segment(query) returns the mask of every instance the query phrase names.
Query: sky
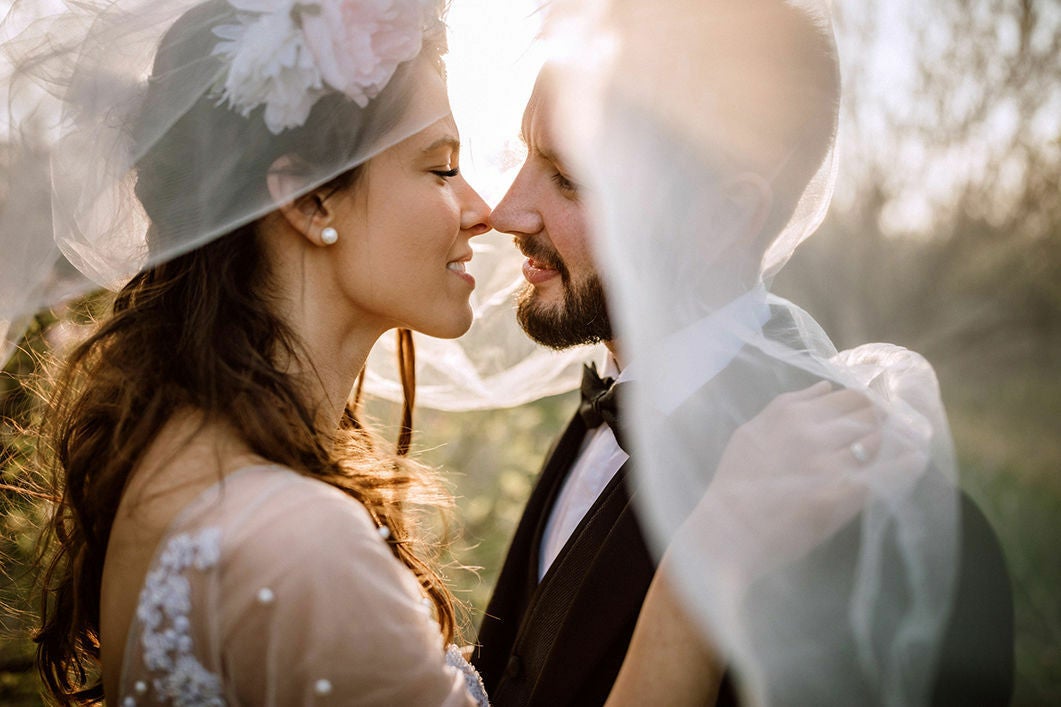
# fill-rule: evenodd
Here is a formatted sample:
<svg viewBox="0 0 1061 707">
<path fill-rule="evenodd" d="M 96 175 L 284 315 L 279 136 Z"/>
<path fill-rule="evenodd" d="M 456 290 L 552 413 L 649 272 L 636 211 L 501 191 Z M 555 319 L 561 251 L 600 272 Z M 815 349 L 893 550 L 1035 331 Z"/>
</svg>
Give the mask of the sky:
<svg viewBox="0 0 1061 707">
<path fill-rule="evenodd" d="M 545 54 L 543 46 L 535 40 L 540 31 L 542 15 L 537 11 L 538 0 L 453 0 L 447 21 L 450 33 L 447 67 L 451 100 L 455 118 L 462 135 L 462 167 L 471 182 L 491 205 L 495 205 L 512 179 L 525 151 L 519 139 L 522 112 Z"/>
</svg>

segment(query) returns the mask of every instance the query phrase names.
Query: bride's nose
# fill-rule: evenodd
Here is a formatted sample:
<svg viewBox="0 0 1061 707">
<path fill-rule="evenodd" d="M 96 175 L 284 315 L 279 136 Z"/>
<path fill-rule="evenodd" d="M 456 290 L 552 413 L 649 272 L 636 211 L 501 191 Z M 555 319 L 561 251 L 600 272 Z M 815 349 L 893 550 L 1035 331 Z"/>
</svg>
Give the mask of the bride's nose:
<svg viewBox="0 0 1061 707">
<path fill-rule="evenodd" d="M 478 193 L 461 177 L 461 190 L 460 194 L 461 208 L 461 230 L 468 233 L 471 238 L 490 231 L 489 220 L 491 209 Z"/>
</svg>

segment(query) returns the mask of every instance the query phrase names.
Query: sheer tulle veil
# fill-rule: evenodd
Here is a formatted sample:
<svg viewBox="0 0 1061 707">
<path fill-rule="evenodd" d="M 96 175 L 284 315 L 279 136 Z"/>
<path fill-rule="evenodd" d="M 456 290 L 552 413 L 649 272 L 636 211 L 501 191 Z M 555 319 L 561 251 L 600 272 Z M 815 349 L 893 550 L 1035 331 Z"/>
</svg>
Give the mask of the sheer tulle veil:
<svg viewBox="0 0 1061 707">
<path fill-rule="evenodd" d="M 380 55 L 371 80 L 344 92 L 327 86 L 307 57 L 328 48 L 309 45 L 310 29 L 299 32 L 291 15 L 276 10 L 276 3 L 185 0 L 162 3 L 139 0 L 90 2 L 15 2 L 4 21 L 11 171 L 4 219 L 5 289 L 1 319 L 9 339 L 21 334 L 11 323 L 67 296 L 95 286 L 118 287 L 140 270 L 195 248 L 275 209 L 276 205 L 318 186 L 441 118 L 438 108 L 414 100 L 420 75 L 413 67 L 425 38 L 437 57 L 445 42 L 439 2 L 404 2 L 403 14 L 383 29 L 395 42 L 392 55 Z M 263 175 L 279 168 L 275 160 L 296 145 L 303 160 L 287 167 L 277 194 L 265 188 Z M 190 132 L 211 137 L 195 155 L 181 151 L 182 136 Z M 256 46 L 274 51 L 278 45 L 289 55 L 254 56 Z M 319 45 L 333 38 L 318 30 Z"/>
<path fill-rule="evenodd" d="M 652 546 L 667 559 L 679 592 L 698 625 L 724 653 L 751 704 L 927 704 L 954 592 L 960 528 L 954 454 L 934 372 L 923 357 L 880 343 L 840 353 L 806 311 L 769 293 L 771 280 L 825 216 L 836 177 L 836 116 L 840 87 L 827 0 L 654 0 L 553 0 L 547 13 L 551 92 L 595 222 L 595 244 L 624 356 L 636 385 L 628 406 L 636 468 L 636 496 Z M 240 110 L 259 116 L 267 107 L 221 109 L 229 68 L 217 43 L 248 35 L 267 0 L 16 0 L 0 28 L 9 64 L 3 81 L 10 114 L 6 207 L 0 218 L 0 358 L 6 358 L 32 313 L 99 285 L 116 287 L 139 270 L 206 243 L 344 172 L 443 117 L 417 102 L 417 54 L 399 56 L 384 86 L 366 103 L 320 95 L 309 106 L 282 101 L 252 130 Z M 587 358 L 585 350 L 559 355 L 537 348 L 519 332 L 511 312 L 519 255 L 500 237 L 477 252 L 476 324 L 461 342 L 418 341 L 420 403 L 444 409 L 481 409 L 513 405 L 574 387 L 572 362 Z M 840 476 L 776 474 L 740 489 L 741 504 L 715 509 L 705 526 L 698 507 L 735 433 L 778 395 L 824 380 L 861 391 L 872 400 L 879 429 L 872 453 L 852 448 Z M 787 549 L 760 563 L 776 498 L 796 504 L 829 494 L 840 478 L 851 503 L 819 523 L 783 527 Z M 287 192 L 279 198 L 246 179 L 249 159 L 273 163 L 280 138 L 313 157 L 286 175 Z M 188 156 L 164 149 L 167 137 L 184 128 L 216 136 L 212 149 Z M 397 377 L 369 361 L 369 385 L 382 395 L 398 395 Z M 159 52 L 177 22 L 182 35 L 209 44 L 194 52 Z M 422 0 L 422 34 L 442 32 L 438 2 Z M 154 174 L 152 213 L 145 211 L 143 172 Z M 312 111 L 312 135 L 297 128 L 299 111 Z M 168 61 L 161 82 L 147 82 L 153 66 Z"/>
<path fill-rule="evenodd" d="M 836 132 L 840 85 L 828 2 L 654 2 L 555 3 L 548 33 L 555 47 L 551 89 L 599 229 L 596 241 L 622 350 L 634 382 L 631 410 L 638 499 L 654 548 L 664 553 L 680 593 L 703 630 L 724 653 L 751 704 L 927 704 L 954 592 L 959 531 L 954 454 L 934 372 L 924 358 L 898 347 L 875 343 L 839 353 L 816 322 L 802 309 L 769 293 L 770 281 L 825 216 L 836 175 Z M 845 455 L 839 475 L 786 474 L 750 479 L 731 505 L 715 504 L 706 518 L 698 507 L 736 429 L 753 418 L 776 395 L 822 381 L 862 391 L 872 400 L 880 431 L 879 446 L 868 456 L 860 445 Z M 760 547 L 783 520 L 771 511 L 780 497 L 788 504 L 812 503 L 841 484 L 853 493 L 814 522 L 783 527 L 784 542 L 767 562 Z M 762 447 L 772 442 L 770 427 L 759 427 Z"/>
</svg>

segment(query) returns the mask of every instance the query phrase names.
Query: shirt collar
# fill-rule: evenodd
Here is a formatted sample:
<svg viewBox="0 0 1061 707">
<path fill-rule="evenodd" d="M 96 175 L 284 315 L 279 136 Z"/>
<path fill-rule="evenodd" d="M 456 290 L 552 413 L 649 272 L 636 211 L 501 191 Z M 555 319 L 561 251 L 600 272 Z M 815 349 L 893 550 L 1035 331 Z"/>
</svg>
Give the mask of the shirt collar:
<svg viewBox="0 0 1061 707">
<path fill-rule="evenodd" d="M 667 415 L 671 414 L 694 393 L 706 384 L 731 363 L 749 338 L 759 336 L 770 317 L 770 313 L 765 286 L 761 284 L 709 315 L 668 336 L 656 347 L 648 358 L 652 363 L 650 370 L 645 370 L 635 362 L 625 368 L 618 376 L 618 381 L 639 380 L 644 384 L 644 391 L 657 409 Z M 609 353 L 604 370 L 618 371 L 617 366 Z"/>
</svg>

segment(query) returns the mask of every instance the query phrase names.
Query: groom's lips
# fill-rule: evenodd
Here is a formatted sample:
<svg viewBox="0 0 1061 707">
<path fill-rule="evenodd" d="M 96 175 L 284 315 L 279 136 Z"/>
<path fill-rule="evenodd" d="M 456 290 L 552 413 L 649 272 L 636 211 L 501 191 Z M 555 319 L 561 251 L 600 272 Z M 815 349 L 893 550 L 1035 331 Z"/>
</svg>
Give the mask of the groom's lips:
<svg viewBox="0 0 1061 707">
<path fill-rule="evenodd" d="M 559 277 L 559 270 L 544 261 L 539 261 L 532 258 L 528 258 L 523 265 L 522 271 L 525 278 L 530 284 L 535 285 L 543 283 L 555 277 Z"/>
<path fill-rule="evenodd" d="M 528 259 L 523 263 L 522 271 L 525 278 L 531 285 L 538 285 L 554 278 L 563 276 L 563 267 L 557 253 L 536 240 L 516 237 L 514 243 L 519 251 Z"/>
</svg>

